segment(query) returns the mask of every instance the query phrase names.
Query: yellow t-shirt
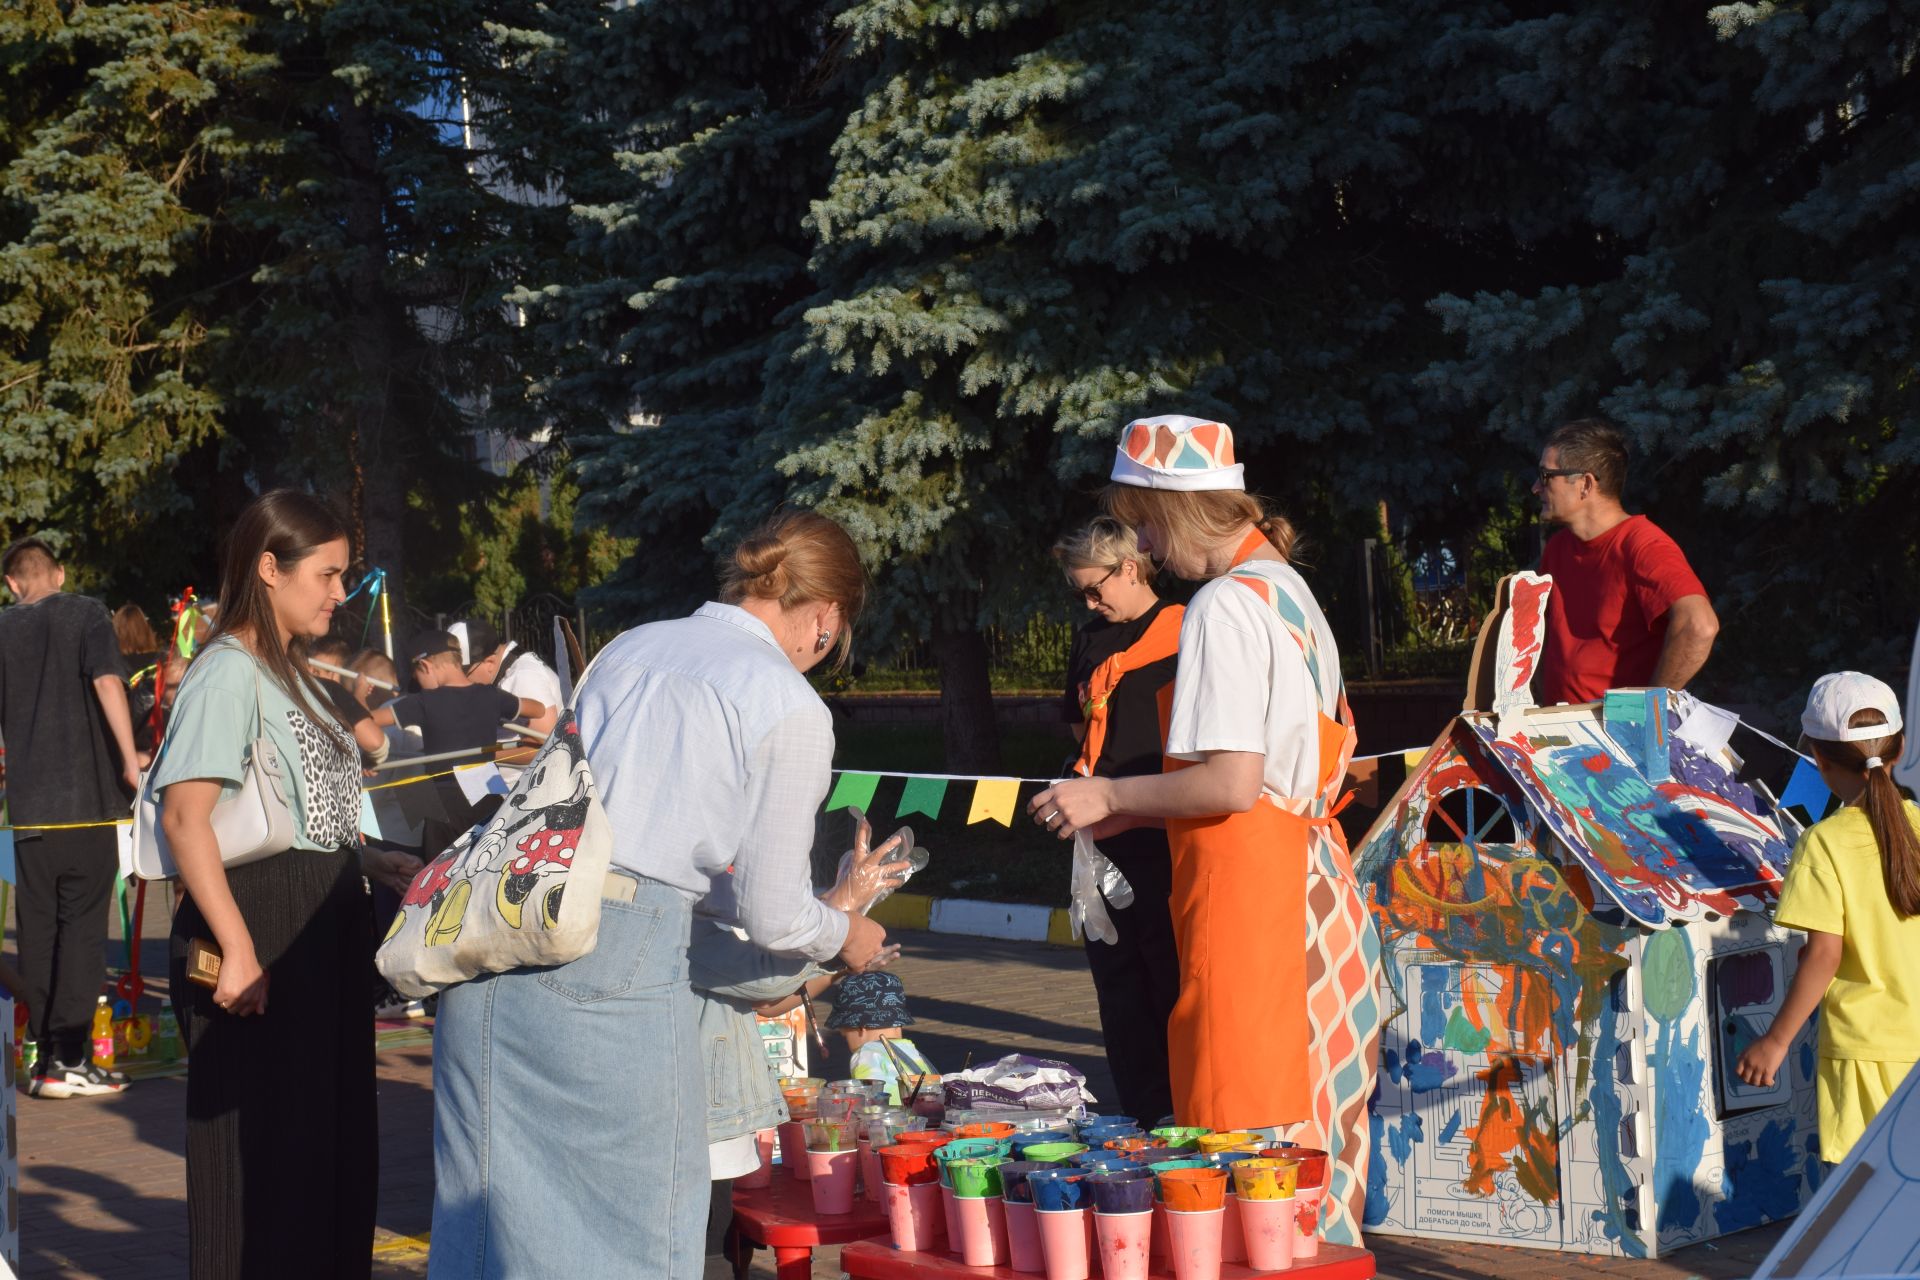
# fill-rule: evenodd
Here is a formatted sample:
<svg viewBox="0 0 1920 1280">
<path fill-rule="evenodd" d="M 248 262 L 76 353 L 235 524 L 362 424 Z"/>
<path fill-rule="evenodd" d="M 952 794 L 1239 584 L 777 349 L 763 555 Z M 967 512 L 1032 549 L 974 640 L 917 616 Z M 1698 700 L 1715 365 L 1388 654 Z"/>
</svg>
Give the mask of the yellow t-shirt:
<svg viewBox="0 0 1920 1280">
<path fill-rule="evenodd" d="M 1792 929 L 1841 935 L 1845 941 L 1839 968 L 1821 1003 L 1819 1053 L 1827 1058 L 1896 1061 L 1920 1060 L 1920 915 L 1902 921 L 1895 912 L 1886 892 L 1881 855 L 1865 810 L 1850 804 L 1806 831 L 1796 847 L 1775 914 L 1775 923 Z M 1920 809 L 1908 801 L 1906 815 L 1920 831 Z"/>
</svg>

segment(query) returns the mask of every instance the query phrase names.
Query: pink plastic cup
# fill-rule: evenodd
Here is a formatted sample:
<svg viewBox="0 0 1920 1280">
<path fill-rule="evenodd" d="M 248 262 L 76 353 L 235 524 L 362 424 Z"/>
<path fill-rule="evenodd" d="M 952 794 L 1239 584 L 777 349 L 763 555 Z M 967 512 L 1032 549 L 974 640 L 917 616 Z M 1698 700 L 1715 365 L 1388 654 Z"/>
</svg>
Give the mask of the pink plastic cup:
<svg viewBox="0 0 1920 1280">
<path fill-rule="evenodd" d="M 1296 1190 L 1295 1206 L 1296 1218 L 1296 1233 L 1294 1243 L 1294 1259 L 1312 1258 L 1317 1256 L 1319 1245 L 1318 1229 L 1321 1205 L 1325 1192 L 1324 1187 L 1302 1188 Z"/>
<path fill-rule="evenodd" d="M 944 1240 L 942 1215 L 939 1207 L 940 1189 L 936 1182 L 915 1184 L 882 1184 L 882 1198 L 888 1217 L 895 1247 L 908 1252 L 933 1252 Z"/>
<path fill-rule="evenodd" d="M 1089 1267 L 1087 1221 L 1090 1211 L 1086 1209 L 1054 1210 L 1040 1210 L 1036 1209 L 1035 1213 L 1047 1280 L 1089 1280 Z"/>
<path fill-rule="evenodd" d="M 733 1183 L 734 1187 L 742 1189 L 764 1188 L 770 1184 L 772 1171 L 772 1158 L 776 1137 L 774 1129 L 764 1129 L 755 1134 L 755 1144 L 759 1163 L 758 1168 L 735 1179 Z"/>
<path fill-rule="evenodd" d="M 1245 1242 L 1248 1266 L 1257 1271 L 1269 1272 L 1288 1269 L 1293 1265 L 1296 1229 L 1294 1223 L 1295 1200 L 1289 1199 L 1239 1200 L 1238 1205 Z"/>
<path fill-rule="evenodd" d="M 960 1237 L 955 1247 L 966 1265 L 974 1267 L 1005 1266 L 1009 1260 L 1004 1201 L 998 1196 L 978 1197 L 956 1196 L 955 1201 L 960 1227 Z"/>
<path fill-rule="evenodd" d="M 1156 1199 L 1153 1206 L 1152 1237 L 1150 1247 L 1150 1257 L 1155 1264 L 1163 1263 L 1168 1256 L 1169 1241 L 1168 1236 L 1169 1231 L 1164 1203 Z"/>
<path fill-rule="evenodd" d="M 806 1158 L 810 1171 L 811 1187 L 815 1212 L 821 1215 L 844 1215 L 852 1212 L 858 1171 L 858 1155 L 851 1149 L 839 1151 L 807 1151 Z"/>
<path fill-rule="evenodd" d="M 776 1127 L 781 1163 L 796 1179 L 805 1180 L 810 1178 L 809 1166 L 806 1157 L 805 1122 L 789 1120 Z"/>
<path fill-rule="evenodd" d="M 877 1202 L 880 1198 L 879 1187 L 882 1181 L 880 1171 L 879 1160 L 868 1138 L 864 1134 L 858 1138 L 856 1146 L 858 1155 L 861 1184 L 866 1198 Z"/>
<path fill-rule="evenodd" d="M 1242 1223 L 1238 1210 L 1237 1197 L 1230 1190 L 1224 1199 L 1221 1254 L 1224 1263 L 1245 1263 L 1247 1259 Z"/>
<path fill-rule="evenodd" d="M 957 1199 L 951 1186 L 941 1184 L 941 1202 L 945 1237 L 950 1248 L 957 1251 L 961 1245 L 961 1227 L 958 1212 Z"/>
<path fill-rule="evenodd" d="M 1221 1238 L 1225 1207 L 1206 1211 L 1184 1212 L 1168 1209 L 1169 1233 L 1169 1248 L 1175 1280 L 1219 1280 L 1221 1269 Z"/>
<path fill-rule="evenodd" d="M 1044 1262 L 1033 1203 L 1007 1201 L 1005 1205 L 1005 1219 L 1008 1244 L 1009 1266 L 1016 1271 L 1036 1273 L 1044 1270 Z"/>
<path fill-rule="evenodd" d="M 1148 1275 L 1153 1215 L 1151 1210 L 1132 1213 L 1116 1214 L 1093 1213 L 1101 1268 L 1108 1280 L 1145 1280 Z"/>
</svg>

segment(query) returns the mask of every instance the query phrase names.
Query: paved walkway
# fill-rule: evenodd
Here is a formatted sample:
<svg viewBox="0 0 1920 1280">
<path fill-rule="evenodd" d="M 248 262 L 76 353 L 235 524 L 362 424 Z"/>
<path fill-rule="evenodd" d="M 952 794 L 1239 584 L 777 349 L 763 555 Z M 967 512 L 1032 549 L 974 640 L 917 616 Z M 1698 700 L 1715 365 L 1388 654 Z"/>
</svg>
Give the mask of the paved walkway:
<svg viewBox="0 0 1920 1280">
<path fill-rule="evenodd" d="M 50 1103 L 19 1097 L 23 1273 L 29 1277 L 104 1277 L 113 1280 L 168 1280 L 185 1275 L 182 1144 L 184 1081 L 151 1080 L 114 1099 Z M 955 1069 L 970 1050 L 978 1059 L 1016 1050 L 1064 1058 L 1085 1071 L 1096 1094 L 1110 1093 L 1085 960 L 1075 950 L 916 933 L 900 935 L 907 947 L 896 969 L 906 983 L 916 1017 L 915 1040 L 942 1068 Z M 1674 1280 L 1693 1275 L 1728 1280 L 1751 1275 L 1779 1230 L 1763 1229 L 1685 1251 L 1661 1262 L 1629 1262 L 1498 1247 L 1411 1242 L 1381 1237 L 1373 1241 L 1383 1276 L 1417 1280 L 1553 1280 L 1557 1277 Z M 381 1187 L 375 1274 L 382 1277 L 423 1276 L 432 1191 L 430 1053 L 424 1045 L 391 1050 L 380 1057 Z M 817 1257 L 816 1276 L 836 1276 L 832 1249 Z M 821 1074 L 833 1075 L 846 1058 L 838 1047 Z M 772 1275 L 769 1255 L 761 1253 L 755 1275 Z"/>
</svg>

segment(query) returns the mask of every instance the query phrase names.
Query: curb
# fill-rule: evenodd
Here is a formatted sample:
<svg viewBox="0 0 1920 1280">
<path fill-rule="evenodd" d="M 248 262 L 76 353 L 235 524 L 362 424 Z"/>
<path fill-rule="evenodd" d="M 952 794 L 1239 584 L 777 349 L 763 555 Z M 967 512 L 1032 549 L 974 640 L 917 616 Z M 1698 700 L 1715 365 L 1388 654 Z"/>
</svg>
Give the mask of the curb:
<svg viewBox="0 0 1920 1280">
<path fill-rule="evenodd" d="M 1072 947 L 1081 944 L 1074 938 L 1066 909 L 955 898 L 936 898 L 923 894 L 895 893 L 869 911 L 870 918 L 890 929 L 908 929 L 1006 940 L 1039 942 Z"/>
</svg>

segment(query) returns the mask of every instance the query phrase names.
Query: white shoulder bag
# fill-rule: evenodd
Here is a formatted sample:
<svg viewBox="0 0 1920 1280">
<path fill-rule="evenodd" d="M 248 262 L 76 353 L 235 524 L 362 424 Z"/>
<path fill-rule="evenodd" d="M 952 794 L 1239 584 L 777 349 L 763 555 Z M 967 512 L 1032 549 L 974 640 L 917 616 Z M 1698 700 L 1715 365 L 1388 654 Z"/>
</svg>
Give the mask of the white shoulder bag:
<svg viewBox="0 0 1920 1280">
<path fill-rule="evenodd" d="M 259 861 L 293 847 L 294 821 L 285 790 L 288 785 L 285 762 L 265 730 L 258 660 L 247 654 L 254 667 L 256 690 L 256 735 L 247 754 L 239 791 L 216 803 L 209 817 L 224 866 L 235 867 Z M 134 875 L 147 880 L 174 879 L 179 873 L 161 822 L 162 799 L 151 781 L 173 732 L 171 723 L 152 764 L 143 776 L 133 810 L 132 861 Z"/>
</svg>

